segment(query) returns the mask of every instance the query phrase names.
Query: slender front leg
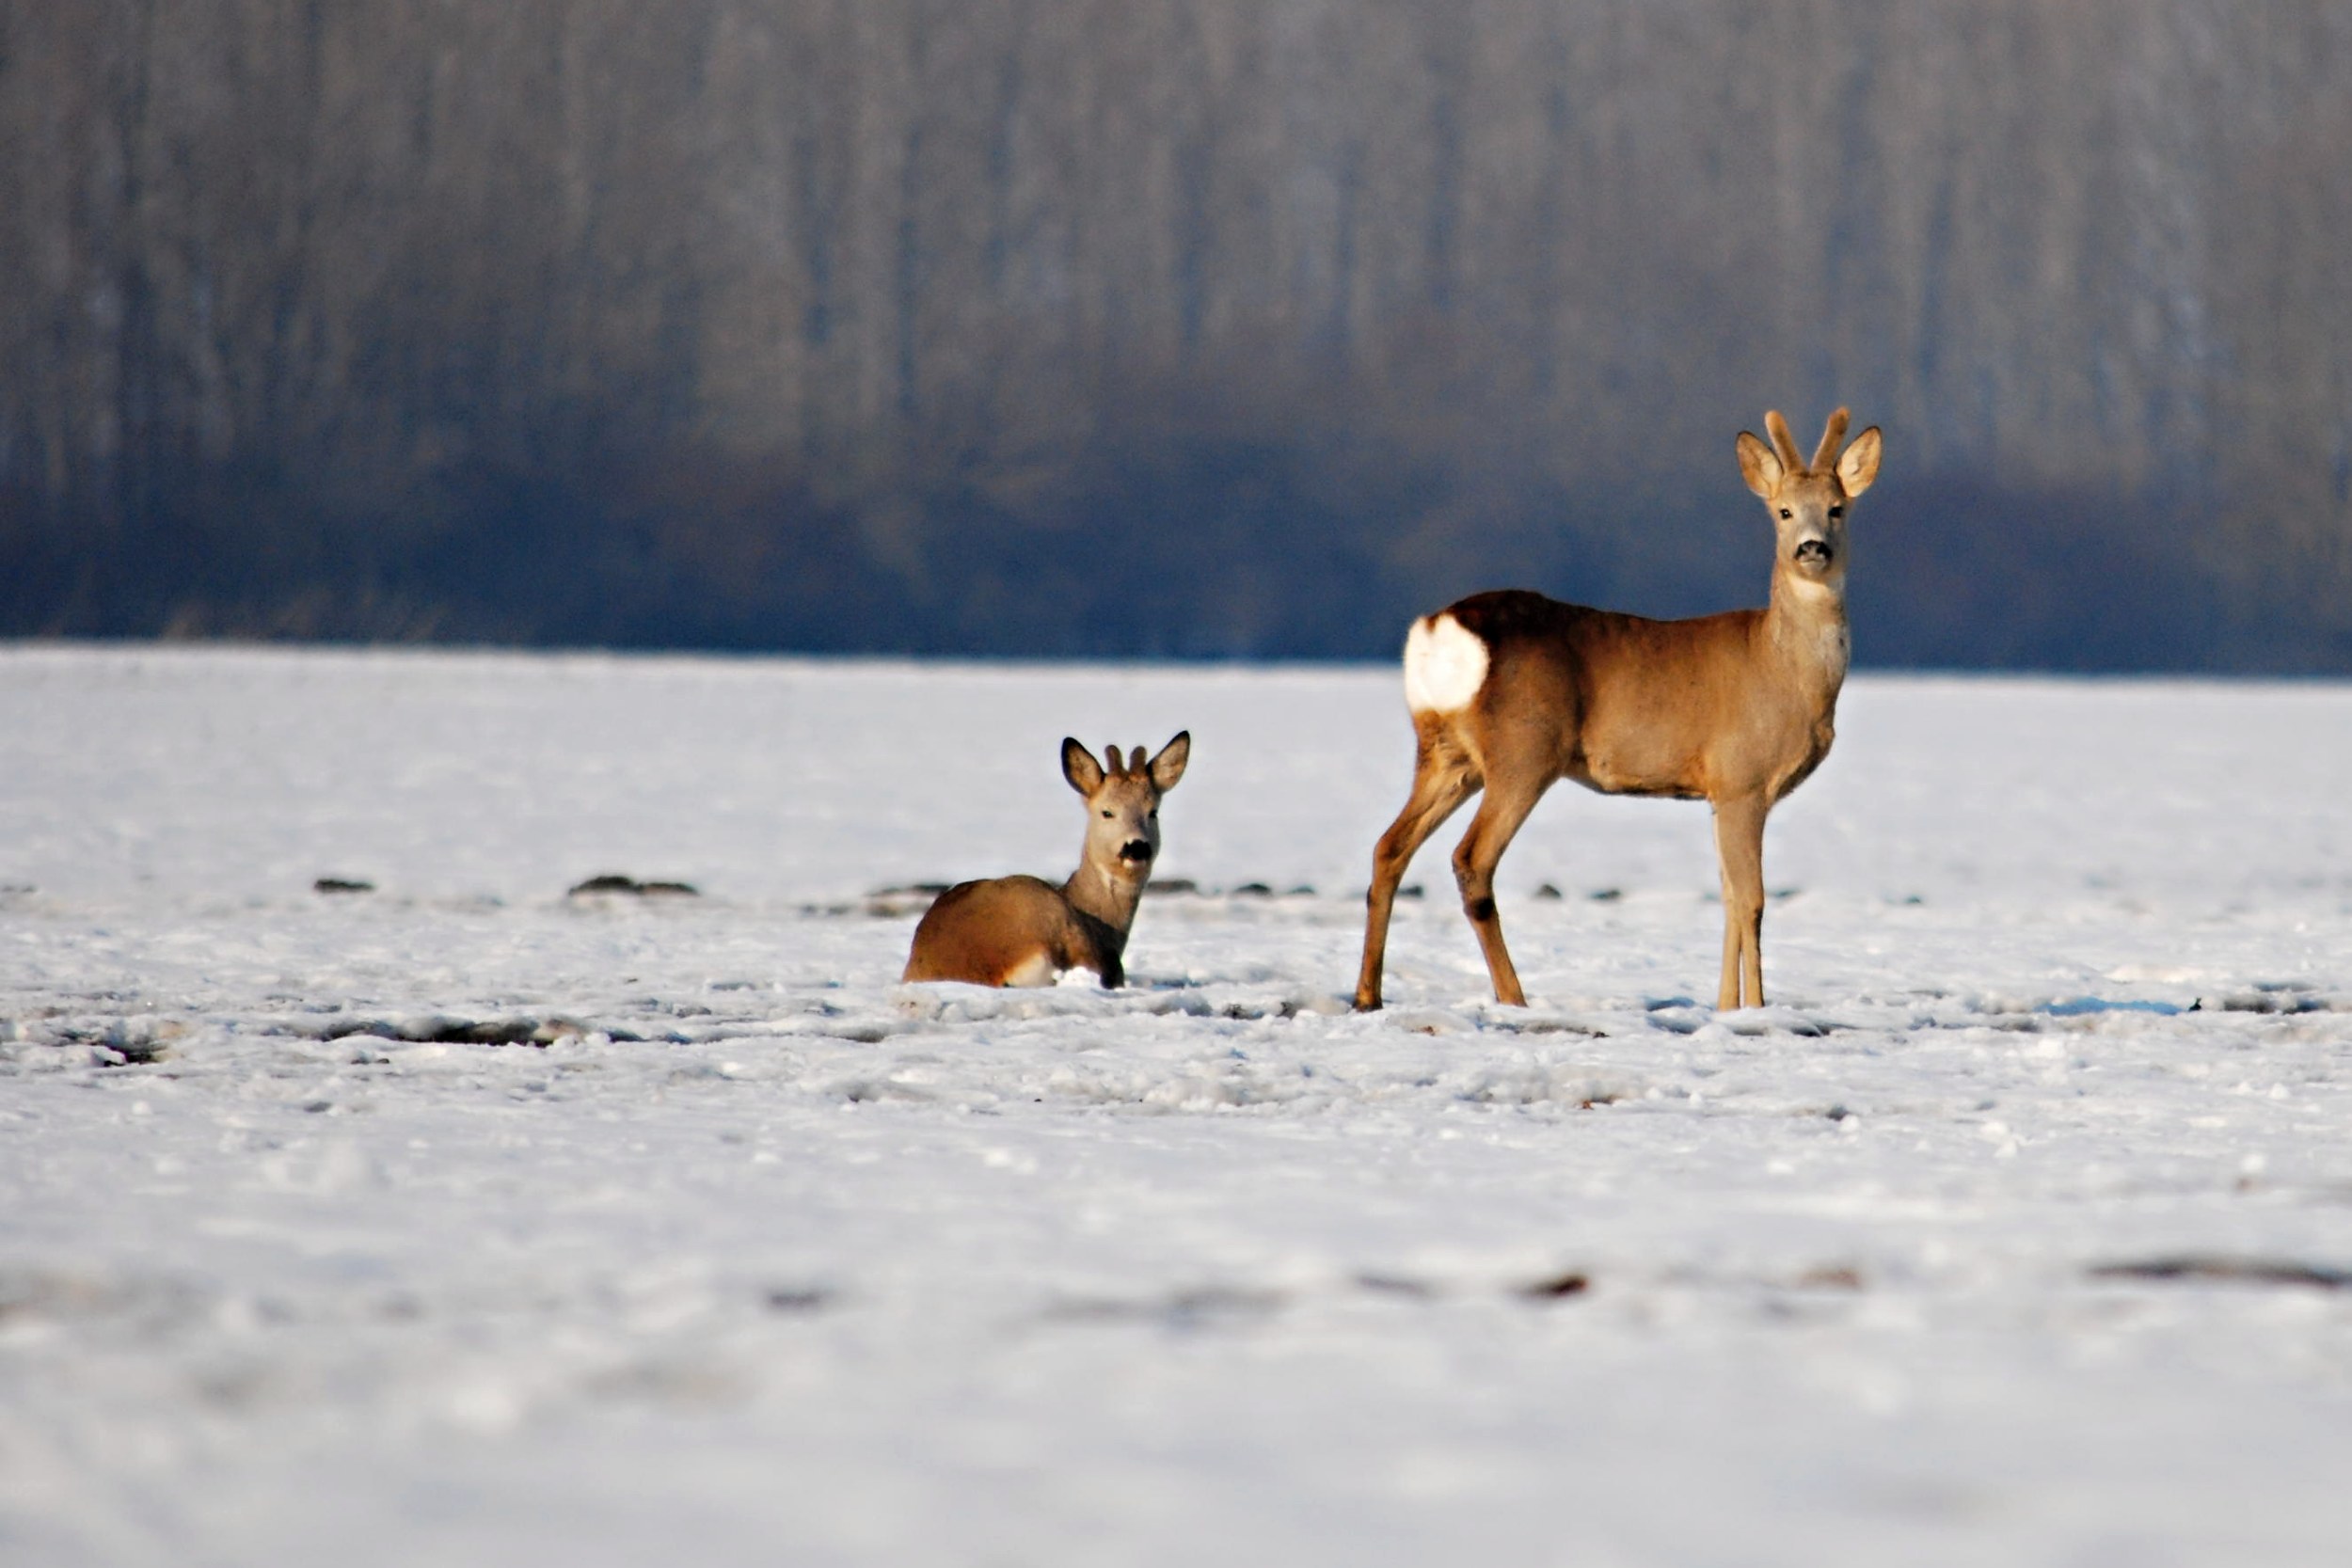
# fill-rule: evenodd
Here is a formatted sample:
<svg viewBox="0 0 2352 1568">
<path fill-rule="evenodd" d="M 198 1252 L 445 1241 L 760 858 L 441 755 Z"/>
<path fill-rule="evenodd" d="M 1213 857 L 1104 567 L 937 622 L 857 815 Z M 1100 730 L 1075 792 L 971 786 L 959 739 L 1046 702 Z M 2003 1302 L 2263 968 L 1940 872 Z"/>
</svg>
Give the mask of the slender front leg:
<svg viewBox="0 0 2352 1568">
<path fill-rule="evenodd" d="M 1372 884 L 1367 895 L 1367 927 L 1354 1006 L 1359 1011 L 1376 1010 L 1381 1005 L 1385 945 L 1397 888 L 1416 851 L 1478 786 L 1478 778 L 1458 754 L 1441 751 L 1424 734 L 1417 757 L 1415 779 L 1406 806 L 1375 847 Z"/>
<path fill-rule="evenodd" d="M 1740 797 L 1713 802 L 1725 925 L 1718 1003 L 1719 1011 L 1763 1004 L 1760 935 L 1764 898 L 1762 869 L 1762 835 L 1769 806 L 1761 797 Z"/>
<path fill-rule="evenodd" d="M 1493 897 L 1493 874 L 1502 854 L 1550 781 L 1533 770 L 1509 774 L 1491 768 L 1486 792 L 1469 830 L 1455 852 L 1454 864 L 1465 911 L 1477 934 L 1498 1001 L 1524 1007 L 1525 997 L 1505 944 Z"/>
</svg>

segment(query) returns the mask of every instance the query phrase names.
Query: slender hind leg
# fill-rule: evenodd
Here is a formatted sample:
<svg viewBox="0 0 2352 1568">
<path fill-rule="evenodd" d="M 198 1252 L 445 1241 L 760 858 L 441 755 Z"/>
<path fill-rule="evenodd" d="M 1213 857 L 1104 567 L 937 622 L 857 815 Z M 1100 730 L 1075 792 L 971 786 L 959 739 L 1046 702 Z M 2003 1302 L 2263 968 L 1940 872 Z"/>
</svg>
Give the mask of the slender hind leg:
<svg viewBox="0 0 2352 1568">
<path fill-rule="evenodd" d="M 1535 769 L 1490 768 L 1486 791 L 1470 828 L 1454 852 L 1454 863 L 1465 911 L 1475 929 L 1498 1000 L 1508 1005 L 1525 1006 L 1524 993 L 1506 948 L 1493 897 L 1493 874 L 1505 849 L 1551 781 L 1546 772 Z"/>
<path fill-rule="evenodd" d="M 1760 936 L 1764 899 L 1762 873 L 1762 835 L 1769 806 L 1761 798 L 1744 797 L 1713 803 L 1725 922 L 1718 1010 L 1763 1005 Z"/>
<path fill-rule="evenodd" d="M 1482 783 L 1467 756 L 1436 730 L 1437 721 L 1416 721 L 1421 733 L 1415 775 L 1408 800 L 1375 847 L 1363 954 L 1354 1001 L 1356 1009 L 1367 1011 L 1380 1007 L 1385 947 L 1396 889 L 1415 852 Z"/>
</svg>

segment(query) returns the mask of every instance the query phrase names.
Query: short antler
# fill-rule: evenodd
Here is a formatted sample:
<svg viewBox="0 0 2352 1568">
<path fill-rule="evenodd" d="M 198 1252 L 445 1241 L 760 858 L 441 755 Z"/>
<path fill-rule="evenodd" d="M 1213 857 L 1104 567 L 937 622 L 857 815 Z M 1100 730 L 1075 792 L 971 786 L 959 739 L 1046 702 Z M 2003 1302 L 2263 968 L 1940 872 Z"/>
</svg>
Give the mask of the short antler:
<svg viewBox="0 0 2352 1568">
<path fill-rule="evenodd" d="M 1107 747 L 1105 751 L 1106 773 L 1113 777 L 1123 776 L 1127 770 L 1118 746 L 1114 744 Z"/>
<path fill-rule="evenodd" d="M 1823 473 L 1830 471 L 1838 456 L 1851 416 L 1848 409 L 1841 406 L 1829 417 L 1822 439 L 1814 456 L 1811 467 L 1814 471 Z"/>
<path fill-rule="evenodd" d="M 1785 420 L 1778 410 L 1769 410 L 1765 420 L 1768 433 L 1785 472 L 1792 475 L 1803 471 L 1805 466 L 1794 442 Z"/>
</svg>

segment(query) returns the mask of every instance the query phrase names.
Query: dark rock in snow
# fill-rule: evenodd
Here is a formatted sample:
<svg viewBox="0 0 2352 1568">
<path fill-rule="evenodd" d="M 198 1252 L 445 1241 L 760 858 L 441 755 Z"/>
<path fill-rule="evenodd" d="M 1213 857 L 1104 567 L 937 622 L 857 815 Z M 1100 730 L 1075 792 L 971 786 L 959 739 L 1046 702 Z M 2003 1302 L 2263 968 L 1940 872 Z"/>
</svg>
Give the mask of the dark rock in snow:
<svg viewBox="0 0 2352 1568">
<path fill-rule="evenodd" d="M 687 882 L 669 880 L 643 881 L 619 874 L 605 874 L 589 878 L 567 890 L 567 896 L 576 897 L 608 895 L 624 895 L 635 896 L 669 896 L 689 897 L 699 896 L 699 890 Z"/>
<path fill-rule="evenodd" d="M 2290 1259 L 2200 1255 L 2191 1254 L 2095 1265 L 2088 1272 L 2095 1279 L 2157 1282 L 2227 1282 L 2341 1289 L 2352 1288 L 2352 1271 Z"/>
<path fill-rule="evenodd" d="M 924 912 L 938 896 L 947 891 L 950 884 L 934 880 L 884 887 L 867 895 L 861 907 L 866 915 L 883 918 L 896 918 Z M 803 906 L 803 913 L 850 913 L 850 906 L 818 907 Z"/>
</svg>

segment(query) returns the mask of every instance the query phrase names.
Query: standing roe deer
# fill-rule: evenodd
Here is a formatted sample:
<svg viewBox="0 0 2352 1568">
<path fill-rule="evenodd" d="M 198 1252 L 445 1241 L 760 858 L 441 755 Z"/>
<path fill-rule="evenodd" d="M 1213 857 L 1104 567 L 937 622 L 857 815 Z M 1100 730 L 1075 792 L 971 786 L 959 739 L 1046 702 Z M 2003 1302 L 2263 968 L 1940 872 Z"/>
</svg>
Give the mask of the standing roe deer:
<svg viewBox="0 0 2352 1568">
<path fill-rule="evenodd" d="M 1181 732 L 1147 763 L 1140 746 L 1124 764 L 1116 746 L 1106 749 L 1104 768 L 1073 737 L 1062 741 L 1063 774 L 1089 807 L 1089 827 L 1078 869 L 1059 887 L 1034 877 L 1019 875 L 958 884 L 940 895 L 917 925 L 902 981 L 957 980 L 993 986 L 1044 986 L 1073 967 L 1092 970 L 1108 989 L 1123 985 L 1123 949 L 1160 843 L 1157 802 L 1184 774 L 1190 745 L 1188 732 Z"/>
<path fill-rule="evenodd" d="M 1847 503 L 1868 488 L 1881 467 L 1882 433 L 1871 426 L 1840 451 L 1850 413 L 1833 413 L 1810 465 L 1803 461 L 1778 411 L 1766 415 L 1772 448 L 1743 431 L 1735 445 L 1745 483 L 1774 512 L 1777 540 L 1769 607 L 1666 622 L 1571 605 L 1521 590 L 1477 594 L 1413 624 L 1405 649 L 1405 689 L 1419 744 L 1409 800 L 1376 846 L 1356 1007 L 1380 1006 L 1385 942 L 1397 886 L 1414 853 L 1462 802 L 1484 786 L 1486 795 L 1454 856 L 1457 882 L 1500 1001 L 1523 1006 L 1525 997 L 1506 949 L 1492 897 L 1494 870 L 1515 833 L 1552 781 L 1566 777 L 1599 792 L 1708 800 L 1713 807 L 1725 923 L 1718 1008 L 1761 1004 L 1762 832 L 1769 809 L 1813 772 L 1832 746 L 1835 704 L 1849 663 L 1849 636 L 1844 603 Z"/>
</svg>

